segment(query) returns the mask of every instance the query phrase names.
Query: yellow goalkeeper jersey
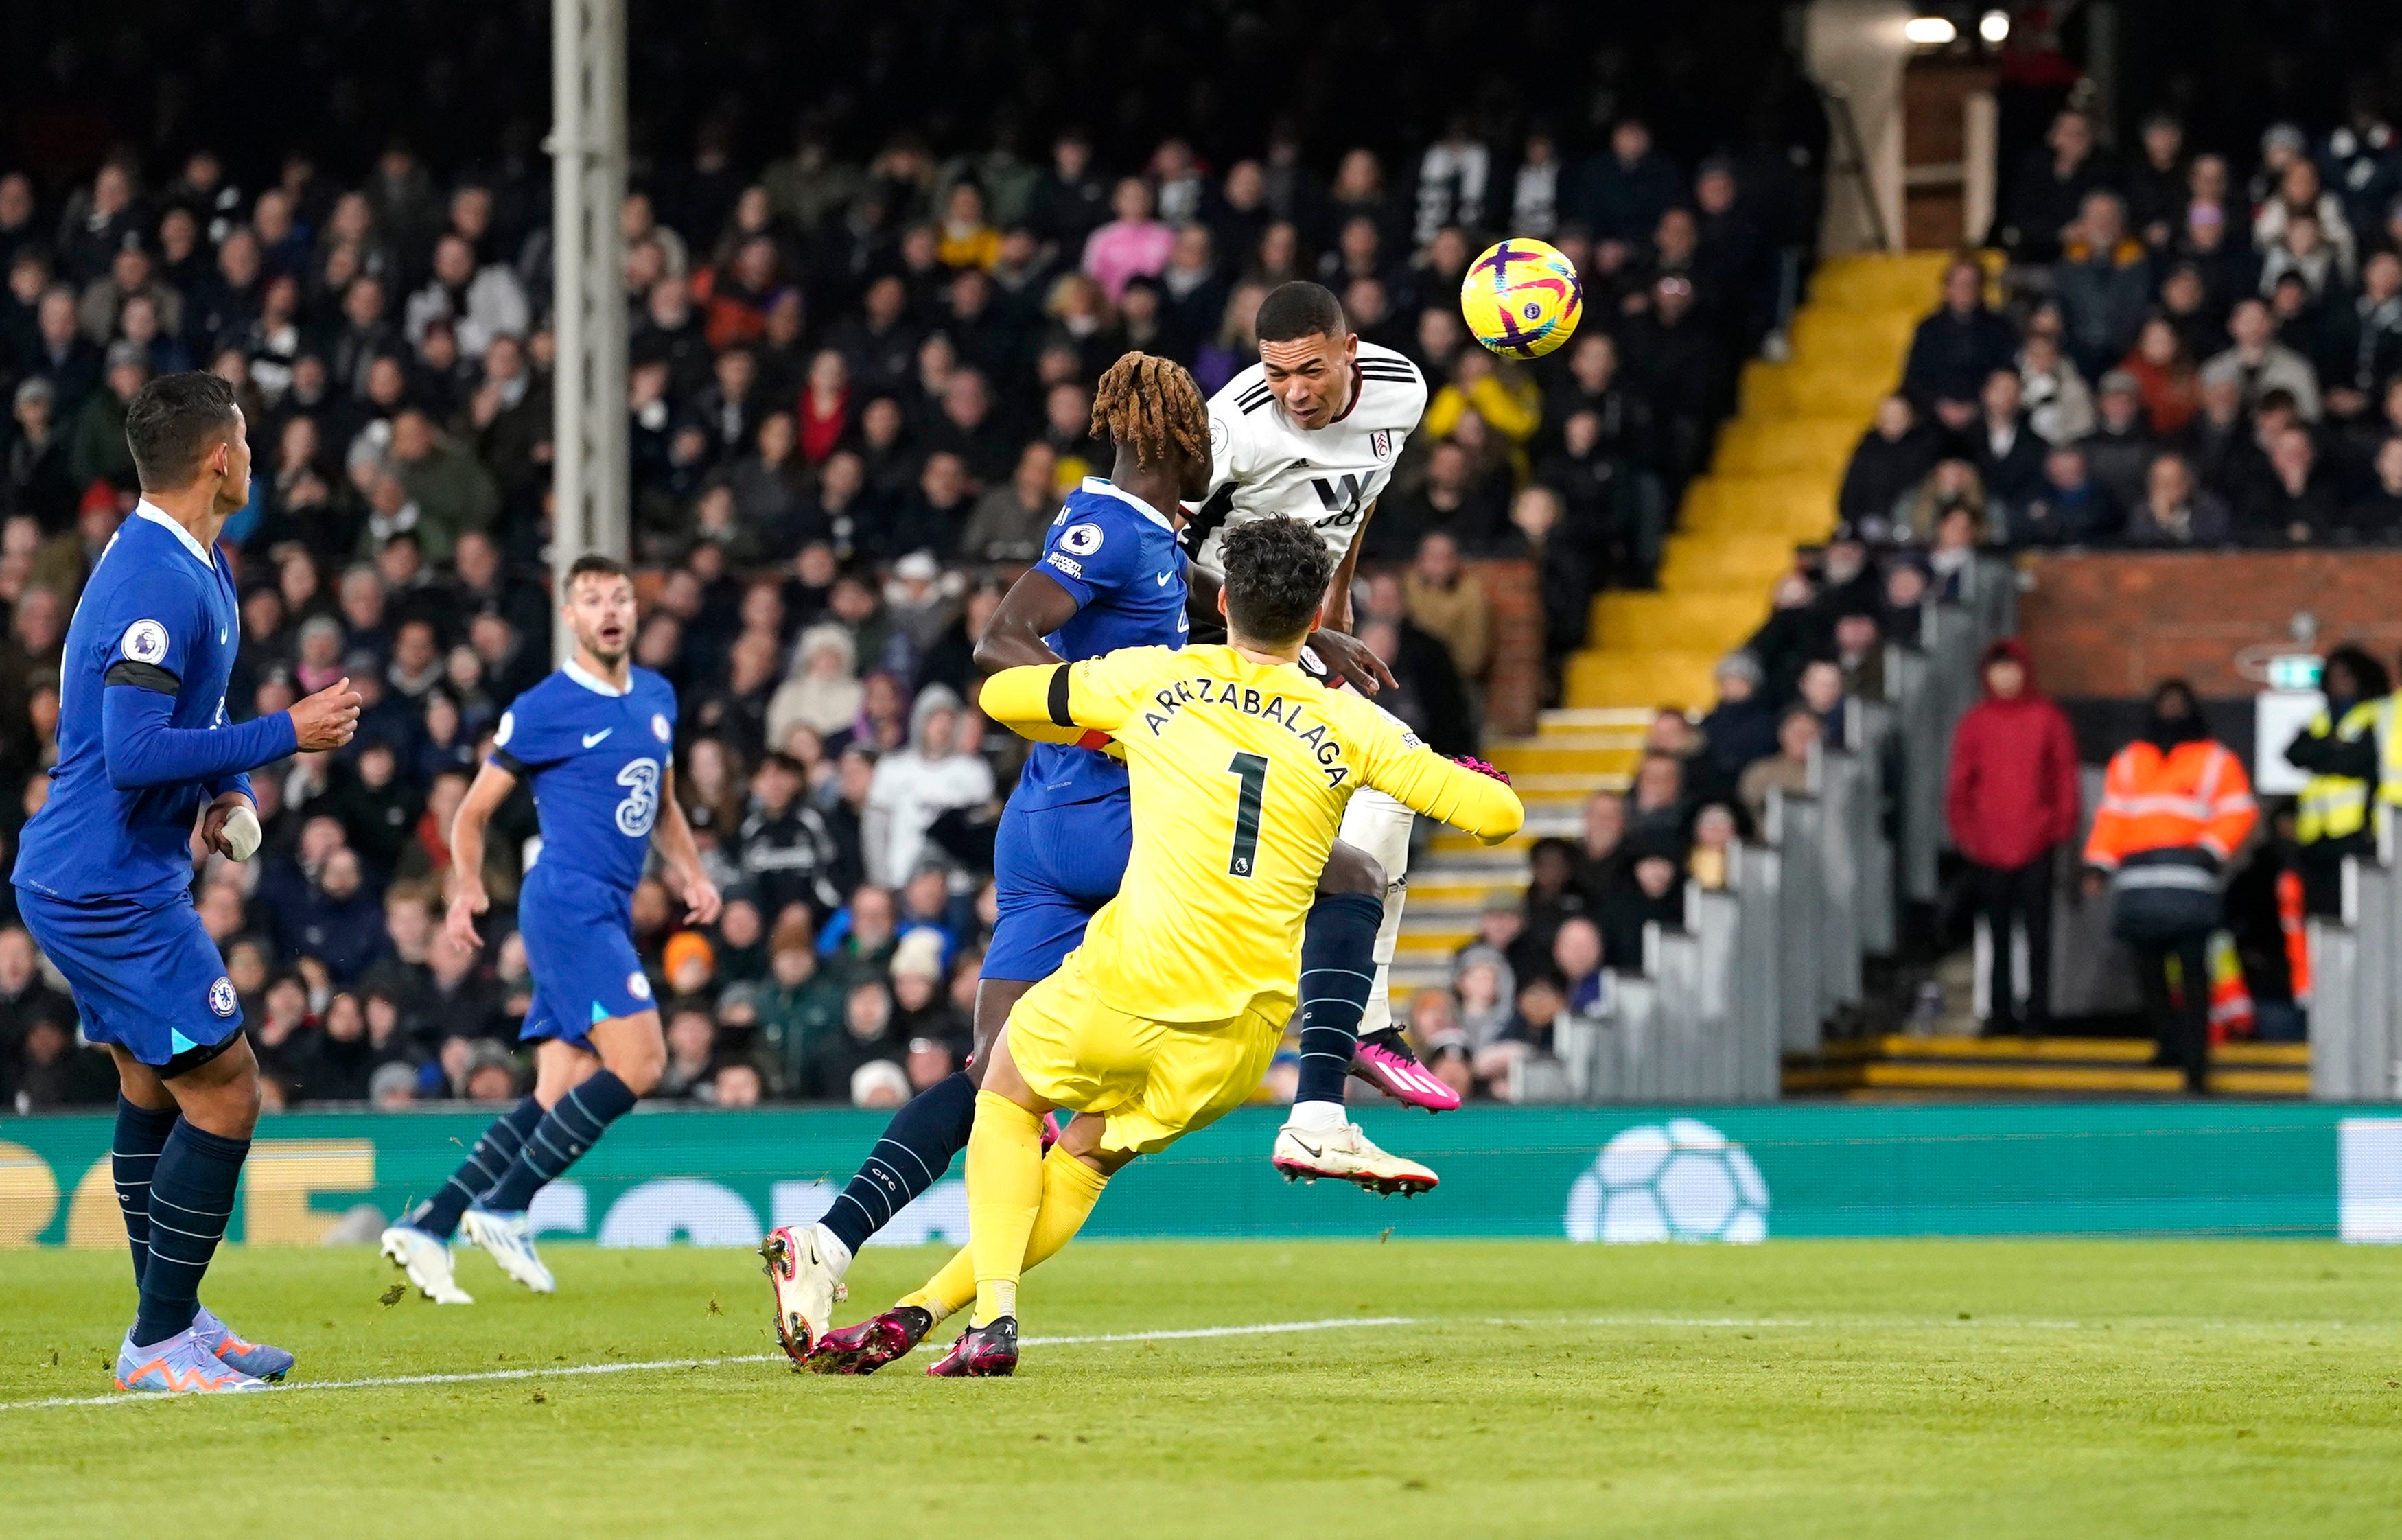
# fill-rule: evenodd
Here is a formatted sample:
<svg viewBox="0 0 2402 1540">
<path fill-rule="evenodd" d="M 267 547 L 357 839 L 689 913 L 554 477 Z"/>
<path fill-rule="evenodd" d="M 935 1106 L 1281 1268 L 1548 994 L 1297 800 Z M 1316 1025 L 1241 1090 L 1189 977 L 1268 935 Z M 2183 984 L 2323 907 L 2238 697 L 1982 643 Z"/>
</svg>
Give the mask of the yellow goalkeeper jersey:
<svg viewBox="0 0 2402 1540">
<path fill-rule="evenodd" d="M 985 682 L 981 708 L 1003 723 L 1101 729 L 1125 749 L 1132 799 L 1132 855 L 1118 895 L 1091 920 L 1080 964 L 1102 1000 L 1125 1012 L 1161 1022 L 1223 1022 L 1258 1008 L 1292 1008 L 1303 926 L 1350 795 L 1370 785 L 1420 812 L 1497 844 L 1521 828 L 1525 810 L 1509 787 L 1434 754 L 1399 722 L 1354 694 L 1330 690 L 1291 665 L 1263 665 L 1225 646 L 1128 649 L 1077 663 L 1002 670 Z M 1074 808 L 1041 815 L 1072 818 Z"/>
</svg>

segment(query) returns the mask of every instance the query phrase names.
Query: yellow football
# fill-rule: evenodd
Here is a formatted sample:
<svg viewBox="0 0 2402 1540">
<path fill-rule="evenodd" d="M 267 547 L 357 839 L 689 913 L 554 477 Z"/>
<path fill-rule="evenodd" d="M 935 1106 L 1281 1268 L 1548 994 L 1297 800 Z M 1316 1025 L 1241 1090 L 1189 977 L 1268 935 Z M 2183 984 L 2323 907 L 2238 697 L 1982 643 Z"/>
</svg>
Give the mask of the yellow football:
<svg viewBox="0 0 2402 1540">
<path fill-rule="evenodd" d="M 1572 337 L 1581 314 L 1581 286 L 1572 263 L 1555 248 L 1540 241 L 1512 237 L 1493 245 L 1470 265 L 1461 285 L 1461 312 L 1469 332 L 1488 350 L 1507 357 L 1530 358 L 1548 354 Z"/>
</svg>

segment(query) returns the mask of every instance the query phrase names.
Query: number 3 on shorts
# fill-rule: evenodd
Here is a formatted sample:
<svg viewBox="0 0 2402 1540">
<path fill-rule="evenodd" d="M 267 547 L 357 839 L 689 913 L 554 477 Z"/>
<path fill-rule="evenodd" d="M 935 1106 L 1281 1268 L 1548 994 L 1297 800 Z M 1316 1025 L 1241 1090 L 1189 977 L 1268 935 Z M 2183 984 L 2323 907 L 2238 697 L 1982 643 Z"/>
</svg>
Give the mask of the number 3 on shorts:
<svg viewBox="0 0 2402 1540">
<path fill-rule="evenodd" d="M 1253 873 L 1258 846 L 1265 779 L 1268 768 L 1268 759 L 1257 753 L 1242 752 L 1235 754 L 1228 771 L 1239 778 L 1240 783 L 1229 871 L 1231 875 L 1249 879 Z"/>
</svg>

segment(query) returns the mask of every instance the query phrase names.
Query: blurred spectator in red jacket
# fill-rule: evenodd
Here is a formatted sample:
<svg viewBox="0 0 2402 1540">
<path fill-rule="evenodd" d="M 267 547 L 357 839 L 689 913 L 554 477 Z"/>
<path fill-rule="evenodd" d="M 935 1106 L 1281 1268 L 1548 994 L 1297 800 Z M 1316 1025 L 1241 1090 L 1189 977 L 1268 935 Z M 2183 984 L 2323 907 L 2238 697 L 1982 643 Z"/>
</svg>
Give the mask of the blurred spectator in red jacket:
<svg viewBox="0 0 2402 1540">
<path fill-rule="evenodd" d="M 1981 661 L 1984 697 L 1962 718 L 1953 738 L 1946 798 L 1946 820 L 1960 851 L 1973 864 L 1976 897 L 1987 922 L 1992 960 L 1987 987 L 1989 1031 L 2041 1035 L 2048 1025 L 2052 884 L 2056 849 L 2077 832 L 2080 800 L 2078 754 L 2070 723 L 2057 705 L 2036 691 L 2029 658 L 2020 643 L 2007 638 L 1989 646 Z M 2025 1017 L 2017 1019 L 2012 938 L 2013 918 L 2024 926 L 2028 973 Z"/>
</svg>

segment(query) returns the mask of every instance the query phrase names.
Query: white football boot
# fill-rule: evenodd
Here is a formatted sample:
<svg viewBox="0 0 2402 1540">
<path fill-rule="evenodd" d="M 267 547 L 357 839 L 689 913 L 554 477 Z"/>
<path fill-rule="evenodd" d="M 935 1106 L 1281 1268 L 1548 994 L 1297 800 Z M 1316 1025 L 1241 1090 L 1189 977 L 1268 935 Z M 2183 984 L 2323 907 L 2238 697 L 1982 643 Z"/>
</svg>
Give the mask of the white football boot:
<svg viewBox="0 0 2402 1540">
<path fill-rule="evenodd" d="M 463 1239 L 488 1252 L 507 1275 L 535 1293 L 549 1294 L 555 1292 L 555 1280 L 534 1248 L 529 1216 L 522 1212 L 508 1213 L 471 1205 L 462 1215 L 460 1233 Z"/>
<path fill-rule="evenodd" d="M 1312 1129 L 1289 1122 L 1280 1129 L 1272 1156 L 1273 1164 L 1291 1181 L 1315 1181 L 1324 1177 L 1346 1181 L 1376 1193 L 1411 1197 L 1438 1186 L 1437 1175 L 1422 1164 L 1387 1153 L 1369 1140 L 1356 1123 L 1344 1123 L 1330 1129 Z"/>
<path fill-rule="evenodd" d="M 404 1224 L 389 1227 L 381 1232 L 380 1246 L 381 1254 L 403 1271 L 407 1279 L 427 1299 L 436 1304 L 473 1304 L 473 1299 L 455 1281 L 453 1256 L 449 1243 L 412 1226 Z"/>
</svg>

